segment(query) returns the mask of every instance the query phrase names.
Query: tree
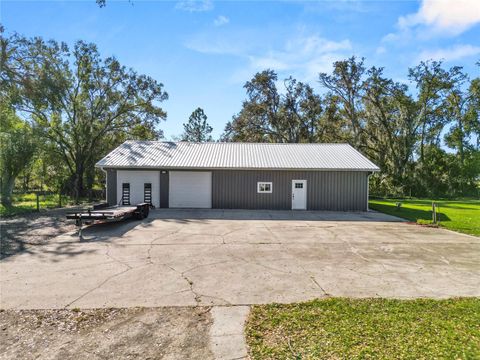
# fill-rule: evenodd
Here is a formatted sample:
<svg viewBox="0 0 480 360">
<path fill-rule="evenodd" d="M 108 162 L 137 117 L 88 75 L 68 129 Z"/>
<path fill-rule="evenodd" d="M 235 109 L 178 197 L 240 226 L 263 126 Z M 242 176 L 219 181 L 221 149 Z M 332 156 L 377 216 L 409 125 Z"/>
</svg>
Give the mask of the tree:
<svg viewBox="0 0 480 360">
<path fill-rule="evenodd" d="M 460 67 L 454 67 L 449 70 L 442 69 L 442 61 L 422 61 L 419 65 L 413 68 L 409 69 L 409 78 L 415 85 L 418 95 L 417 99 L 418 109 L 416 124 L 420 138 L 419 150 L 420 156 L 420 165 L 425 161 L 425 153 L 424 148 L 426 145 L 439 144 L 442 130 L 446 124 L 445 119 L 442 115 L 442 109 L 447 92 L 453 87 L 456 81 L 460 81 L 463 75 L 460 71 Z"/>
<path fill-rule="evenodd" d="M 5 206 L 11 206 L 12 202 L 12 196 L 15 180 L 22 171 L 29 166 L 35 151 L 35 143 L 33 139 L 32 126 L 18 118 L 12 110 L 2 104 L 0 111 L 0 173 L 1 203 Z"/>
<path fill-rule="evenodd" d="M 364 84 L 365 88 L 363 102 L 365 123 L 363 131 L 365 135 L 365 151 L 380 167 L 384 173 L 388 174 L 388 184 L 389 192 L 401 195 L 409 184 L 409 164 L 413 161 L 413 157 L 417 140 L 414 125 L 416 110 L 415 102 L 407 93 L 407 87 L 383 76 L 383 69 L 373 67 L 367 72 L 368 76 Z"/>
<path fill-rule="evenodd" d="M 336 96 L 341 106 L 339 109 L 343 117 L 348 120 L 352 134 L 352 144 L 355 148 L 360 149 L 363 143 L 362 135 L 363 123 L 362 118 L 363 108 L 364 76 L 366 71 L 363 58 L 358 61 L 354 55 L 350 58 L 342 61 L 338 61 L 333 64 L 334 69 L 332 74 L 320 73 L 319 76 L 320 82 L 332 95 Z"/>
<path fill-rule="evenodd" d="M 472 142 L 472 136 L 475 136 L 477 140 L 477 151 L 478 147 L 479 126 L 480 122 L 479 96 L 477 86 L 478 79 L 471 81 L 468 87 L 465 86 L 469 78 L 465 75 L 456 82 L 452 88 L 446 96 L 442 109 L 446 122 L 452 123 L 444 137 L 446 145 L 457 151 L 457 171 L 455 175 L 457 192 L 462 195 L 471 192 L 471 186 L 475 179 L 480 173 L 480 168 L 469 168 L 477 165 L 475 161 L 471 161 L 472 157 L 472 152 L 475 152 L 475 146 Z"/>
<path fill-rule="evenodd" d="M 181 141 L 198 142 L 204 142 L 213 140 L 211 134 L 213 129 L 207 122 L 207 116 L 202 108 L 197 108 L 190 116 L 188 122 L 183 124 L 184 132 L 181 137 Z"/>
<path fill-rule="evenodd" d="M 290 77 L 284 81 L 285 95 L 280 95 L 276 86 L 277 74 L 271 70 L 266 70 L 255 75 L 252 80 L 247 82 L 244 87 L 247 92 L 247 99 L 243 103 L 242 109 L 226 126 L 222 139 L 229 141 L 268 142 L 287 142 L 292 143 L 317 141 L 317 135 L 323 110 L 321 98 L 315 94 L 311 87 Z"/>
<path fill-rule="evenodd" d="M 475 86 L 473 82 L 465 92 L 463 89 L 464 81 L 455 85 L 447 95 L 444 102 L 443 111 L 446 122 L 451 121 L 452 125 L 445 137 L 445 142 L 449 147 L 457 150 L 461 164 L 463 165 L 465 160 L 465 150 L 470 147 L 471 136 L 475 131 L 476 126 L 479 121 L 479 112 L 476 107 L 477 97 Z"/>
<path fill-rule="evenodd" d="M 137 133 L 143 138 L 152 139 L 160 137 L 161 133 L 156 128 L 159 121 L 166 118 L 166 114 L 158 104 L 168 98 L 162 84 L 147 76 L 138 74 L 133 70 L 123 66 L 113 57 L 102 59 L 95 45 L 80 41 L 76 42 L 72 50 L 65 44 L 53 41 L 45 42 L 40 38 L 28 39 L 15 35 L 2 42 L 2 54 L 7 54 L 1 63 L 8 69 L 13 69 L 10 82 L 16 84 L 15 108 L 25 114 L 29 114 L 31 119 L 54 151 L 62 158 L 69 174 L 69 187 L 77 202 L 80 196 L 85 195 L 85 174 L 91 174 L 95 162 L 120 141 Z"/>
</svg>

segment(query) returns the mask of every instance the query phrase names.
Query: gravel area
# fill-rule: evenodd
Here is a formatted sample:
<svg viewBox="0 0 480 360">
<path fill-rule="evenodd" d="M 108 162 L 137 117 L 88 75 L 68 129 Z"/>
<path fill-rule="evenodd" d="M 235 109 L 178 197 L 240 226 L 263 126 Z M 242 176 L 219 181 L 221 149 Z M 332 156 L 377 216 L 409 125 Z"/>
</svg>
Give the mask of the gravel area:
<svg viewBox="0 0 480 360">
<path fill-rule="evenodd" d="M 65 208 L 43 211 L 39 213 L 30 213 L 9 218 L 2 218 L 0 221 L 0 259 L 13 255 L 19 252 L 28 251 L 32 246 L 48 244 L 49 240 L 61 234 L 75 229 L 74 222 L 65 218 L 66 213 L 75 210 L 75 208 Z"/>
<path fill-rule="evenodd" d="M 209 331 L 212 321 L 209 307 L 170 307 L 168 308 L 136 308 L 77 310 L 0 310 L 0 359 L 107 359 L 211 359 L 212 355 L 209 346 Z"/>
</svg>

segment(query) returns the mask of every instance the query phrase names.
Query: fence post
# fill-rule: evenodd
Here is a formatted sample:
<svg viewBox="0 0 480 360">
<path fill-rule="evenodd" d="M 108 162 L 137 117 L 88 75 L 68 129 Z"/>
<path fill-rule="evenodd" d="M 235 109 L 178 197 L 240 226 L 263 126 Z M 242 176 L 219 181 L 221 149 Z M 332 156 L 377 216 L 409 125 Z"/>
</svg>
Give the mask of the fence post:
<svg viewBox="0 0 480 360">
<path fill-rule="evenodd" d="M 59 206 L 61 209 L 62 205 L 62 198 L 61 197 L 62 195 L 60 191 L 58 195 L 59 195 Z"/>
<path fill-rule="evenodd" d="M 37 212 L 41 211 L 40 210 L 39 199 L 39 195 L 37 191 L 36 193 L 36 202 Z"/>
<path fill-rule="evenodd" d="M 436 224 L 437 222 L 436 204 L 435 202 L 434 202 L 432 202 L 432 220 L 433 224 Z"/>
</svg>

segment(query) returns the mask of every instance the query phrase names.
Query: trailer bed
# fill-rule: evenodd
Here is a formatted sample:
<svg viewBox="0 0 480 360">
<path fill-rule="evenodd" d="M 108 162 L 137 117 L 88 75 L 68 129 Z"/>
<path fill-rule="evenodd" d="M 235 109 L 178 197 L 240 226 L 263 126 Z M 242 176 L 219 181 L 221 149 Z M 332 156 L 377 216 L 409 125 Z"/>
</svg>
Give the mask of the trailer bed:
<svg viewBox="0 0 480 360">
<path fill-rule="evenodd" d="M 79 211 L 67 213 L 65 218 L 76 220 L 77 225 L 81 226 L 83 223 L 88 224 L 97 221 L 118 221 L 132 217 L 140 220 L 147 217 L 149 213 L 150 204 L 146 203 L 141 203 L 134 205 L 119 205 L 108 207 L 106 204 L 96 205 L 91 209 L 83 209 Z"/>
<path fill-rule="evenodd" d="M 79 219 L 80 217 L 85 220 L 90 219 L 94 219 L 98 220 L 103 219 L 116 218 L 123 217 L 127 215 L 131 215 L 133 213 L 137 210 L 137 206 L 119 206 L 115 207 L 108 208 L 101 210 L 83 210 L 80 212 L 73 212 L 66 215 L 67 219 Z"/>
</svg>

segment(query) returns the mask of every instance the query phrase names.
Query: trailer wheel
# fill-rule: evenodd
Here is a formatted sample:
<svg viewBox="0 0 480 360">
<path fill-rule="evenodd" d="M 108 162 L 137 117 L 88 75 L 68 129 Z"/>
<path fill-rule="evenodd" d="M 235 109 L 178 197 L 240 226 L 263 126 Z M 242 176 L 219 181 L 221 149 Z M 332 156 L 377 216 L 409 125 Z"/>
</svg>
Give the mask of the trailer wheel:
<svg viewBox="0 0 480 360">
<path fill-rule="evenodd" d="M 137 220 L 141 220 L 144 219 L 145 215 L 144 214 L 143 208 L 139 208 L 136 213 L 136 218 Z"/>
</svg>

